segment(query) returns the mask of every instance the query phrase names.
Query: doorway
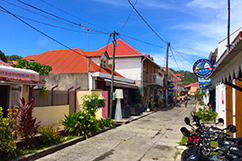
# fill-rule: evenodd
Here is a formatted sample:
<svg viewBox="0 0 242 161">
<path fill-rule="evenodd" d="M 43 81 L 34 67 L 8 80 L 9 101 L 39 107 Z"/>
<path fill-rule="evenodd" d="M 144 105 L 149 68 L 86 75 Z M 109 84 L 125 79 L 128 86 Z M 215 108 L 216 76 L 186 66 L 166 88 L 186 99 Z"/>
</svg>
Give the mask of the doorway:
<svg viewBox="0 0 242 161">
<path fill-rule="evenodd" d="M 4 108 L 3 109 L 4 118 L 5 117 L 7 117 L 7 110 L 9 107 L 9 94 L 10 86 L 0 85 L 0 92 L 1 90 L 0 95 L 0 107 Z"/>
</svg>

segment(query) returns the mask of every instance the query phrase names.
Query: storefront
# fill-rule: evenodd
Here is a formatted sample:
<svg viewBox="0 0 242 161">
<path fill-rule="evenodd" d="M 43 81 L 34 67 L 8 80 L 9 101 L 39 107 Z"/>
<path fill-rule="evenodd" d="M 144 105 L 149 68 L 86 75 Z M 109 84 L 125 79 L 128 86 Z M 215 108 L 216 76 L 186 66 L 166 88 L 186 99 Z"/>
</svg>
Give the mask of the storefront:
<svg viewBox="0 0 242 161">
<path fill-rule="evenodd" d="M 0 107 L 2 107 L 4 112 L 4 116 L 6 117 L 8 108 L 16 106 L 16 102 L 20 100 L 20 98 L 24 97 L 27 102 L 31 96 L 31 92 L 32 88 L 36 85 L 40 85 L 42 84 L 39 80 L 39 75 L 38 73 L 31 70 L 14 68 L 5 63 L 0 60 L 1 61 L 0 66 Z"/>
<path fill-rule="evenodd" d="M 232 43 L 233 45 L 230 50 L 229 52 L 226 52 L 222 54 L 216 63 L 216 67 L 213 72 L 210 78 L 213 78 L 213 85 L 216 86 L 220 84 L 225 84 L 226 88 L 225 101 L 226 118 L 225 116 L 226 126 L 232 124 L 237 125 L 237 128 L 236 137 L 242 137 L 242 128 L 239 127 L 240 123 L 238 122 L 242 122 L 242 87 L 241 89 L 242 81 L 242 32 L 239 32 L 237 36 L 235 38 Z M 223 100 L 223 97 L 218 99 Z"/>
</svg>

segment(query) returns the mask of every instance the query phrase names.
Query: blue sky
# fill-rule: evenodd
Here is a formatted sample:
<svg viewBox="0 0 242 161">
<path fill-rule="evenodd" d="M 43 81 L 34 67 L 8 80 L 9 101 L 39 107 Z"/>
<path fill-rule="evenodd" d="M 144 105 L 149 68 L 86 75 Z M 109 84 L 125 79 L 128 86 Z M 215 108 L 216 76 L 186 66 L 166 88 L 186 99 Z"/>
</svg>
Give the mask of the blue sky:
<svg viewBox="0 0 242 161">
<path fill-rule="evenodd" d="M 192 71 L 192 67 L 194 62 L 199 59 L 208 57 L 209 53 L 217 47 L 217 44 L 227 36 L 227 0 L 129 0 L 132 4 L 136 3 L 135 7 L 142 16 L 152 28 L 160 37 L 160 38 L 150 29 L 133 9 L 127 0 L 28 0 L 21 0 L 21 1 L 62 18 L 62 20 L 34 9 L 16 0 L 0 0 L 0 5 L 17 16 L 37 29 L 65 45 L 71 48 L 80 48 L 85 51 L 87 48 L 87 34 L 85 29 L 75 24 L 81 24 L 90 28 L 89 41 L 89 50 L 96 50 L 111 42 L 109 36 L 114 30 L 120 34 L 116 37 L 122 39 L 135 48 L 144 54 L 150 54 L 158 65 L 165 66 L 166 41 L 170 42 L 172 47 L 169 53 L 173 55 L 169 59 L 169 67 L 178 70 L 187 70 Z M 16 54 L 24 57 L 28 55 L 39 54 L 49 50 L 64 49 L 66 48 L 33 29 L 11 15 L 0 9 L 0 33 L 1 37 L 0 46 L 0 50 L 7 55 L 11 55 Z M 242 12 L 241 8 L 242 4 L 242 0 L 231 0 L 231 33 L 242 26 Z M 132 10 L 132 14 L 124 27 L 124 24 Z M 52 27 L 42 24 L 46 23 L 57 27 Z M 49 6 L 46 2 L 56 7 Z M 38 21 L 39 23 L 32 21 L 33 20 Z"/>
</svg>

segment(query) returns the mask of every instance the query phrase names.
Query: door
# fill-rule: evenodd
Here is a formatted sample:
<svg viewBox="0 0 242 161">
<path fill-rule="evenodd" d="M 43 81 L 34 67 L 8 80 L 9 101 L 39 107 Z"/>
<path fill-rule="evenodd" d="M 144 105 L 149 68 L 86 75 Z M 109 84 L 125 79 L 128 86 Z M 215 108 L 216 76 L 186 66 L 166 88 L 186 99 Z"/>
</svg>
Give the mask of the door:
<svg viewBox="0 0 242 161">
<path fill-rule="evenodd" d="M 236 137 L 242 137 L 242 129 L 241 125 L 242 119 L 242 92 L 238 90 L 236 90 L 236 127 L 237 131 L 236 133 Z M 236 80 L 236 85 L 240 87 L 242 87 L 242 81 Z"/>
<path fill-rule="evenodd" d="M 233 124 L 233 112 L 232 108 L 233 110 L 232 95 L 232 87 L 231 87 L 227 85 L 226 86 L 226 126 L 229 126 L 227 125 Z"/>
</svg>

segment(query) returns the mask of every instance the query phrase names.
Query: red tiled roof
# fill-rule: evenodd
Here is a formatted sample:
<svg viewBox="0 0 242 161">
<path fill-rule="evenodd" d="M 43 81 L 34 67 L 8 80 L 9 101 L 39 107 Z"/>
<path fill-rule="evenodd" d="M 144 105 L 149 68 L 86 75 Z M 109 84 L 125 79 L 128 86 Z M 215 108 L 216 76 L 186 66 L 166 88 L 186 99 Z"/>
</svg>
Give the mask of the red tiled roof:
<svg viewBox="0 0 242 161">
<path fill-rule="evenodd" d="M 192 83 L 190 84 L 185 86 L 185 88 L 190 87 L 199 87 L 199 82 L 194 82 L 196 83 Z"/>
<path fill-rule="evenodd" d="M 6 66 L 10 66 L 10 65 L 1 60 L 0 61 L 0 65 Z"/>
<path fill-rule="evenodd" d="M 115 48 L 115 56 L 126 56 L 135 55 L 139 55 L 143 56 L 141 55 L 144 55 L 137 50 L 131 46 L 121 39 L 118 39 L 116 42 L 117 44 Z M 113 44 L 111 43 L 103 47 L 96 51 L 107 51 L 107 52 L 110 58 L 111 56 L 112 58 L 113 48 Z"/>
<path fill-rule="evenodd" d="M 11 77 L 0 76 L 0 80 L 4 81 L 13 82 L 29 83 L 34 84 L 44 84 L 40 81 L 32 80 L 31 79 L 19 78 L 9 78 Z"/>
<path fill-rule="evenodd" d="M 30 59 L 35 59 L 33 60 L 42 64 L 48 65 L 52 67 L 52 71 L 49 73 L 86 73 L 87 71 L 87 59 L 86 54 L 87 52 L 82 51 L 82 50 L 78 48 L 76 49 L 71 49 L 73 50 L 68 49 L 60 50 L 51 50 L 38 55 L 31 55 L 24 58 L 28 61 L 30 61 Z M 102 68 L 90 60 L 90 72 L 95 72 L 99 71 L 104 73 L 111 74 L 111 69 L 106 69 Z M 102 53 L 100 52 L 90 52 L 90 54 L 96 55 Z M 122 77 L 124 77 L 116 72 L 113 72 L 117 76 Z"/>
<path fill-rule="evenodd" d="M 86 56 L 91 57 L 98 57 L 102 55 L 103 53 L 104 55 L 104 51 L 98 50 L 96 51 L 87 51 L 89 52 L 85 51 L 83 52 Z"/>
</svg>

